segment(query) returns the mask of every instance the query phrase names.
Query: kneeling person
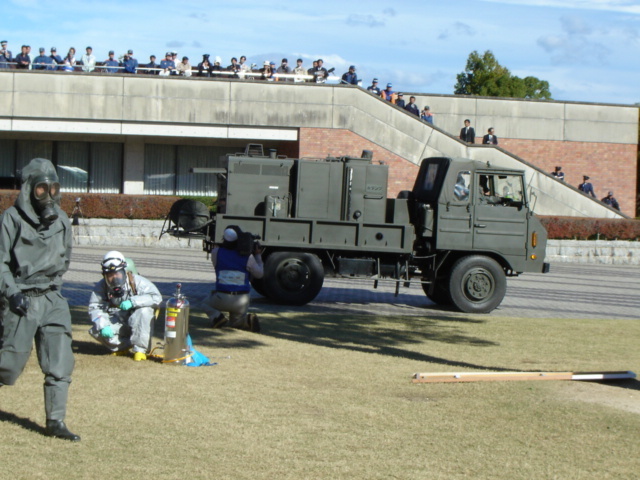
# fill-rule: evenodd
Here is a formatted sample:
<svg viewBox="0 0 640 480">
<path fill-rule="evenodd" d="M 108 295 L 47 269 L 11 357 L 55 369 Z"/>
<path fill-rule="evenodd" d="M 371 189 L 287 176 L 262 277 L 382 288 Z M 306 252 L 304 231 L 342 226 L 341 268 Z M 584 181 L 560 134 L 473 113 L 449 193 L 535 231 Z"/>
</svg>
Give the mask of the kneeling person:
<svg viewBox="0 0 640 480">
<path fill-rule="evenodd" d="M 227 228 L 223 234 L 223 242 L 221 246 L 216 246 L 211 255 L 211 260 L 216 272 L 216 289 L 205 303 L 205 309 L 209 314 L 213 327 L 225 326 L 226 319 L 221 312 L 229 312 L 228 326 L 254 332 L 260 332 L 259 320 L 255 314 L 247 314 L 250 302 L 251 278 L 259 279 L 263 277 L 263 264 L 261 254 L 263 250 L 257 242 L 252 253 L 241 252 L 238 247 L 238 233 L 232 228 Z"/>
<path fill-rule="evenodd" d="M 159 307 L 162 301 L 162 296 L 154 284 L 145 278 L 126 270 L 127 264 L 123 255 L 117 251 L 109 251 L 101 263 L 103 278 L 96 285 L 90 297 L 88 312 L 93 325 L 88 333 L 114 353 L 132 351 L 134 361 L 146 360 L 146 355 L 149 351 L 153 334 L 154 310 Z"/>
</svg>

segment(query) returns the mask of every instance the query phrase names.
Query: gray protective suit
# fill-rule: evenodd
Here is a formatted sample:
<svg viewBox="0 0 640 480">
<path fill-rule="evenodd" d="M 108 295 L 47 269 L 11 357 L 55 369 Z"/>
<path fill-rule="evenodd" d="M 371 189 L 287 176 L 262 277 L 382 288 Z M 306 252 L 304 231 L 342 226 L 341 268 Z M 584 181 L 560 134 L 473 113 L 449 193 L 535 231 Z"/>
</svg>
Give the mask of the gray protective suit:
<svg viewBox="0 0 640 480">
<path fill-rule="evenodd" d="M 15 204 L 4 212 L 0 220 L 0 294 L 1 308 L 0 385 L 13 385 L 22 372 L 29 357 L 35 340 L 40 366 L 45 376 L 44 387 L 45 408 L 47 420 L 64 420 L 74 361 L 72 350 L 71 319 L 68 304 L 61 294 L 62 277 L 69 267 L 72 244 L 72 231 L 68 217 L 56 203 L 53 208 L 59 217 L 48 225 L 42 221 L 32 204 L 32 190 L 39 178 L 45 176 L 57 183 L 58 179 L 53 163 L 44 159 L 33 159 L 22 171 L 22 188 Z M 9 309 L 9 297 L 21 292 L 28 298 L 29 304 L 25 316 L 14 312 Z"/>
<path fill-rule="evenodd" d="M 104 279 L 97 283 L 91 295 L 88 310 L 93 326 L 89 331 L 90 335 L 112 351 L 122 351 L 131 348 L 132 352 L 138 352 L 149 353 L 153 332 L 153 325 L 155 317 L 155 309 L 159 307 L 162 302 L 162 297 L 156 286 L 150 281 L 139 275 L 133 275 L 135 285 L 136 295 L 132 292 L 128 279 L 125 294 L 121 297 L 116 297 L 112 295 Z M 111 325 L 115 335 L 110 338 L 101 337 L 100 332 L 103 328 Z M 132 309 L 125 311 L 120 310 L 119 306 L 121 302 L 128 299 L 134 304 Z"/>
</svg>

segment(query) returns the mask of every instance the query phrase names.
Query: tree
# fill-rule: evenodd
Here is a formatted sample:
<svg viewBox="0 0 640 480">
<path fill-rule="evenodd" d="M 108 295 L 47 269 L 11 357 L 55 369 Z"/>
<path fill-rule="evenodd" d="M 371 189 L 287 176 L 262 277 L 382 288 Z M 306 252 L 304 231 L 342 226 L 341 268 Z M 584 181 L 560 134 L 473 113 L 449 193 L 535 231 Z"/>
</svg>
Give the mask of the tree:
<svg viewBox="0 0 640 480">
<path fill-rule="evenodd" d="M 491 51 L 487 50 L 482 56 L 477 51 L 473 51 L 468 58 L 465 71 L 457 75 L 457 82 L 455 86 L 454 94 L 485 96 L 496 97 L 551 99 L 548 82 L 531 76 L 522 79 L 516 76 L 512 76 L 508 69 L 500 65 Z"/>
</svg>

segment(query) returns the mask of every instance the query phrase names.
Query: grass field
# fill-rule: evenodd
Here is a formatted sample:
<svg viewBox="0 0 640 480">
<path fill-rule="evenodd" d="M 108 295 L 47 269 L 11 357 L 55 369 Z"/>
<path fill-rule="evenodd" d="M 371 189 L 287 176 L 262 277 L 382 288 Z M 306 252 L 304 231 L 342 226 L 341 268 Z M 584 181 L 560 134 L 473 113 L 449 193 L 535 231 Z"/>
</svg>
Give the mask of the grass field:
<svg viewBox="0 0 640 480">
<path fill-rule="evenodd" d="M 211 367 L 188 368 L 107 355 L 87 333 L 88 325 L 82 310 L 74 310 L 74 345 L 76 360 L 67 423 L 83 440 L 77 444 L 43 437 L 42 375 L 33 355 L 17 385 L 0 389 L 0 478 L 13 479 L 464 479 L 636 479 L 640 470 L 640 383 L 636 380 L 605 383 L 567 381 L 412 384 L 410 375 L 419 372 L 490 371 L 640 371 L 640 321 L 532 319 L 433 315 L 428 318 L 320 315 L 310 314 L 261 315 L 264 333 L 260 335 L 226 329 L 209 331 L 204 317 L 193 311 L 190 330 L 197 348 L 219 364 Z"/>
</svg>

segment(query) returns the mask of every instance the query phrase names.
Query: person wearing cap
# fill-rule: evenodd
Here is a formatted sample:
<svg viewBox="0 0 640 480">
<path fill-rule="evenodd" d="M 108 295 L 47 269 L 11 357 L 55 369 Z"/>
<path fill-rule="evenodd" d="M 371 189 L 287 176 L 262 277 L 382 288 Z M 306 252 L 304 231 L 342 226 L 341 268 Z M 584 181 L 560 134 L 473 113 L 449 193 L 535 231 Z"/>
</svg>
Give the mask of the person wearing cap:
<svg viewBox="0 0 640 480">
<path fill-rule="evenodd" d="M 177 74 L 185 77 L 189 77 L 192 76 L 192 68 L 189 62 L 189 60 L 187 56 L 183 56 L 182 61 L 176 66 L 176 70 Z"/>
<path fill-rule="evenodd" d="M 8 44 L 7 40 L 2 40 L 0 43 L 0 69 L 6 69 L 10 68 L 10 63 L 13 59 L 12 52 L 8 48 Z"/>
<path fill-rule="evenodd" d="M 133 56 L 133 50 L 128 50 L 123 59 L 122 64 L 123 68 L 123 72 L 129 74 L 137 74 L 138 62 Z"/>
<path fill-rule="evenodd" d="M 176 66 L 173 57 L 172 52 L 166 52 L 165 58 L 160 62 L 160 68 L 162 69 L 159 73 L 160 76 L 168 76 L 174 74 Z"/>
<path fill-rule="evenodd" d="M 346 73 L 343 74 L 341 79 L 341 83 L 346 84 L 357 85 L 359 84 L 359 80 L 356 73 L 356 67 L 352 65 L 351 65 Z"/>
<path fill-rule="evenodd" d="M 409 103 L 405 106 L 405 110 L 414 115 L 418 117 L 420 117 L 420 112 L 419 108 L 416 103 L 416 97 L 411 95 Z"/>
<path fill-rule="evenodd" d="M 303 59 L 299 57 L 296 61 L 296 66 L 293 70 L 293 74 L 297 76 L 294 77 L 294 82 L 298 83 L 303 82 L 304 82 L 304 77 L 307 73 L 307 71 L 303 66 Z"/>
<path fill-rule="evenodd" d="M 620 211 L 620 207 L 618 202 L 613 195 L 614 193 L 613 191 L 609 191 L 606 197 L 604 197 L 601 201 L 607 205 L 619 211 Z"/>
<path fill-rule="evenodd" d="M 563 171 L 562 173 L 562 167 L 560 166 L 556 166 L 554 172 L 551 172 L 551 176 L 552 175 L 557 178 L 556 179 L 561 181 L 565 181 L 565 175 Z"/>
<path fill-rule="evenodd" d="M 433 115 L 430 109 L 430 106 L 425 106 L 422 111 L 421 114 L 421 119 L 433 125 L 434 123 Z"/>
<path fill-rule="evenodd" d="M 323 59 L 318 59 L 315 67 L 313 70 L 313 75 L 315 79 L 315 83 L 321 84 L 326 82 L 328 78 L 329 74 L 328 70 L 323 66 Z"/>
<path fill-rule="evenodd" d="M 96 57 L 92 53 L 92 47 L 87 45 L 86 49 L 86 53 L 82 57 L 81 62 L 82 60 L 82 69 L 86 74 L 95 70 L 96 61 Z"/>
<path fill-rule="evenodd" d="M 28 45 L 22 45 L 21 49 L 21 53 L 15 57 L 16 69 L 30 69 L 31 59 L 28 53 Z"/>
<path fill-rule="evenodd" d="M 390 83 L 388 83 L 385 90 L 382 90 L 381 95 L 380 95 L 383 99 L 388 101 L 392 103 L 392 104 L 396 104 L 397 96 L 397 95 L 393 90 L 393 85 Z"/>
<path fill-rule="evenodd" d="M 367 91 L 368 91 L 378 96 L 380 96 L 382 92 L 382 91 L 378 86 L 378 80 L 379 79 L 375 78 L 372 80 L 372 84 L 368 87 L 367 86 Z"/>
<path fill-rule="evenodd" d="M 584 175 L 583 178 L 583 183 L 578 186 L 578 189 L 584 193 L 588 195 L 591 195 L 591 197 L 596 198 L 596 195 L 592 184 L 588 181 L 591 177 Z"/>
<path fill-rule="evenodd" d="M 483 136 L 482 144 L 494 145 L 498 145 L 498 137 L 495 135 L 493 127 L 490 127 L 487 134 Z"/>
<path fill-rule="evenodd" d="M 403 109 L 404 109 L 406 105 L 405 101 L 403 97 L 403 93 L 401 92 L 400 91 L 397 95 L 395 104 L 399 107 Z"/>
<path fill-rule="evenodd" d="M 211 77 L 213 65 L 209 61 L 210 55 L 205 53 L 203 56 L 202 62 L 199 63 L 197 67 L 198 71 L 198 76 L 203 77 Z"/>
<path fill-rule="evenodd" d="M 56 70 L 60 69 L 63 62 L 62 58 L 57 54 L 57 50 L 56 47 L 51 47 L 50 52 L 50 57 L 53 61 L 53 63 L 54 67 L 50 69 L 52 70 Z"/>
<path fill-rule="evenodd" d="M 260 331 L 259 321 L 255 314 L 247 314 L 250 303 L 251 278 L 259 279 L 263 277 L 263 263 L 261 255 L 263 250 L 258 242 L 254 242 L 252 253 L 242 251 L 239 247 L 239 235 L 250 235 L 236 227 L 230 227 L 224 230 L 222 238 L 222 244 L 216 246 L 211 253 L 211 259 L 216 275 L 216 281 L 215 290 L 203 305 L 203 309 L 208 313 L 213 329 L 225 326 L 256 332 Z M 221 311 L 229 313 L 228 320 Z"/>
<path fill-rule="evenodd" d="M 272 81 L 274 80 L 275 68 L 275 64 L 274 62 L 270 62 L 266 59 L 263 63 L 263 68 L 259 70 L 261 74 L 260 79 L 261 80 Z"/>
<path fill-rule="evenodd" d="M 222 60 L 220 56 L 215 56 L 213 64 L 211 68 L 212 75 L 219 78 L 220 77 L 220 73 L 218 72 L 223 72 L 224 70 L 221 64 Z"/>
<path fill-rule="evenodd" d="M 112 49 L 108 54 L 108 59 L 103 62 L 104 64 L 105 69 L 104 69 L 106 73 L 118 73 L 120 69 L 119 70 L 120 65 L 118 61 L 114 58 L 115 53 Z"/>
<path fill-rule="evenodd" d="M 38 56 L 34 58 L 32 66 L 34 70 L 43 70 L 47 69 L 47 65 L 51 64 L 53 62 L 51 58 L 45 54 L 45 48 L 40 46 Z"/>
</svg>

